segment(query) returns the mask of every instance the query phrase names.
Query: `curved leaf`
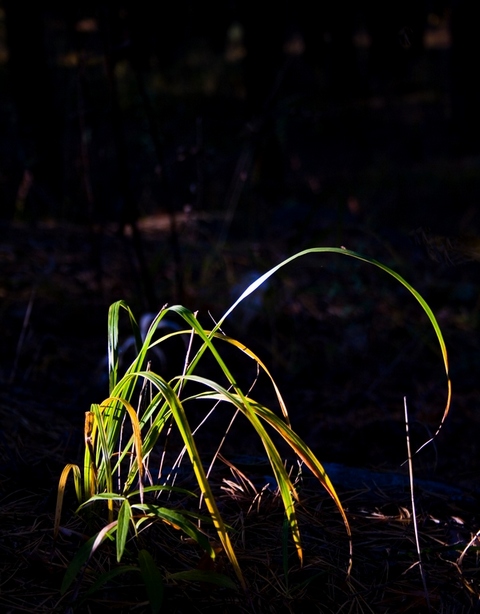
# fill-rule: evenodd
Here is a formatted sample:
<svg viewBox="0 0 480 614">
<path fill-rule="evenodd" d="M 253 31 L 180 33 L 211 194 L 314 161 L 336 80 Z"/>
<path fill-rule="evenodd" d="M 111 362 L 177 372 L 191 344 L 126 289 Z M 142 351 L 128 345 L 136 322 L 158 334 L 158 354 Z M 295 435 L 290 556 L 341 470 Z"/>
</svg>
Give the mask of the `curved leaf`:
<svg viewBox="0 0 480 614">
<path fill-rule="evenodd" d="M 326 247 L 316 247 L 304 250 L 293 255 L 272 268 L 261 276 L 251 284 L 231 306 L 219 320 L 212 332 L 217 332 L 220 328 L 225 320 L 245 298 L 251 294 L 275 273 L 286 265 L 295 260 L 309 254 L 320 253 L 335 253 L 354 258 L 375 266 L 382 270 L 394 278 L 400 283 L 413 295 L 427 315 L 435 331 L 440 347 L 447 379 L 447 399 L 443 415 L 437 429 L 432 438 L 425 442 L 417 452 L 435 438 L 438 434 L 445 421 L 450 409 L 452 392 L 448 361 L 448 357 L 446 347 L 440 327 L 431 309 L 421 295 L 400 275 L 385 265 L 372 258 L 367 257 L 350 250 L 344 248 Z"/>
<path fill-rule="evenodd" d="M 110 532 L 115 532 L 117 525 L 117 520 L 105 526 L 99 533 L 95 535 L 86 542 L 75 555 L 66 571 L 61 587 L 60 591 L 62 595 L 66 592 L 80 570 L 88 561 L 106 537 L 110 537 Z"/>
<path fill-rule="evenodd" d="M 247 588 L 245 582 L 222 517 L 220 513 L 204 470 L 189 423 L 182 404 L 174 390 L 166 380 L 160 376 L 149 371 L 141 371 L 126 375 L 123 379 L 142 377 L 153 383 L 163 394 L 176 423 L 188 453 L 197 482 L 202 493 L 208 510 L 217 531 L 218 536 L 240 582 L 243 588 Z"/>
<path fill-rule="evenodd" d="M 215 552 L 206 535 L 195 526 L 185 515 L 180 512 L 167 508 L 150 504 L 133 504 L 131 508 L 137 509 L 154 516 L 174 527 L 175 529 L 180 530 L 197 542 L 200 546 L 211 558 L 215 558 Z"/>
<path fill-rule="evenodd" d="M 79 467 L 74 464 L 67 464 L 63 470 L 59 480 L 57 491 L 57 498 L 54 523 L 54 539 L 57 537 L 60 524 L 63 501 L 67 478 L 71 470 L 73 473 L 76 493 L 79 503 L 82 499 L 81 480 L 81 473 Z"/>
</svg>

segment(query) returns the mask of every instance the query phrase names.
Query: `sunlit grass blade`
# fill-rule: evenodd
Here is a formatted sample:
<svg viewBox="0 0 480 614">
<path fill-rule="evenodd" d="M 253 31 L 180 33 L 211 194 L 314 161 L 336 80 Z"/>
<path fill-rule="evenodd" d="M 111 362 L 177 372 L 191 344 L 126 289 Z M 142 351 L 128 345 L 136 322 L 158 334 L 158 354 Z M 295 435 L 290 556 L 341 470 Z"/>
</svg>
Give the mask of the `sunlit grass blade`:
<svg viewBox="0 0 480 614">
<path fill-rule="evenodd" d="M 269 378 L 273 387 L 283 415 L 287 422 L 290 421 L 287 408 L 282 395 L 273 377 L 267 367 L 261 359 L 243 343 L 227 335 L 208 330 L 204 330 L 205 334 L 209 337 L 215 338 L 230 344 L 236 347 L 256 362 L 260 368 Z M 190 330 L 179 330 L 168 334 L 161 339 L 153 343 L 151 347 L 152 347 L 168 338 L 184 335 L 190 335 L 192 331 Z M 198 331 L 194 330 L 194 332 L 198 334 Z"/>
<path fill-rule="evenodd" d="M 257 414 L 278 432 L 289 445 L 295 453 L 308 467 L 319 480 L 332 497 L 339 508 L 341 508 L 340 501 L 328 476 L 315 455 L 299 436 L 273 412 L 267 408 L 251 400 L 252 406 Z"/>
<path fill-rule="evenodd" d="M 109 313 L 108 343 L 109 351 L 108 357 L 109 363 L 109 382 L 110 398 L 121 398 L 125 401 L 130 403 L 138 378 L 136 374 L 144 367 L 148 350 L 151 346 L 153 337 L 162 319 L 167 312 L 165 308 L 160 311 L 152 322 L 144 340 L 141 339 L 140 330 L 130 309 L 124 301 L 118 301 L 111 306 Z M 118 353 L 118 333 L 119 313 L 123 307 L 128 313 L 135 338 L 137 349 L 137 355 L 133 362 L 126 371 L 125 375 L 134 375 L 131 377 L 118 379 L 119 358 Z M 110 445 L 113 446 L 118 442 L 121 430 L 123 409 L 119 405 L 112 407 L 106 425 Z"/>
<path fill-rule="evenodd" d="M 113 493 L 109 493 L 105 492 L 106 493 L 101 493 L 94 495 L 86 501 L 82 503 L 79 507 L 77 511 L 83 509 L 91 504 L 96 501 L 122 501 L 126 498 L 124 496 Z"/>
<path fill-rule="evenodd" d="M 245 589 L 245 581 L 223 520 L 218 508 L 203 467 L 191 429 L 182 404 L 172 387 L 161 377 L 150 371 L 142 371 L 124 376 L 124 380 L 135 377 L 142 377 L 152 382 L 163 394 L 173 416 L 187 451 L 199 487 L 204 497 L 205 503 L 212 519 L 221 543 L 241 584 Z"/>
<path fill-rule="evenodd" d="M 449 370 L 448 357 L 445 342 L 439 325 L 430 307 L 419 293 L 400 275 L 385 265 L 372 258 L 366 257 L 348 249 L 331 247 L 316 247 L 307 249 L 297 253 L 278 264 L 262 275 L 250 285 L 230 307 L 218 321 L 216 326 L 214 327 L 213 332 L 218 331 L 227 317 L 231 314 L 240 303 L 257 289 L 274 274 L 279 270 L 291 262 L 308 254 L 321 253 L 334 253 L 351 257 L 375 266 L 382 270 L 394 278 L 406 288 L 417 300 L 428 317 L 433 327 L 439 343 L 442 355 L 447 381 L 447 399 L 442 418 L 436 431 L 432 438 L 423 445 L 425 445 L 435 438 L 444 423 L 449 411 L 451 403 L 451 384 Z"/>
<path fill-rule="evenodd" d="M 112 304 L 109 311 L 108 328 L 108 353 L 109 375 L 109 395 L 112 397 L 123 397 L 126 401 L 131 401 L 137 378 L 130 379 L 126 382 L 122 380 L 118 381 L 119 357 L 119 349 L 118 345 L 119 341 L 118 333 L 119 321 L 119 313 L 122 308 L 126 310 L 129 316 L 130 322 L 134 335 L 136 350 L 136 356 L 133 362 L 126 371 L 126 374 L 132 373 L 136 373 L 144 367 L 147 353 L 152 343 L 152 339 L 161 321 L 166 313 L 165 307 L 155 317 L 148 330 L 145 339 L 142 339 L 139 327 L 132 312 L 126 303 L 121 300 Z M 120 382 L 120 388 L 117 386 Z"/>
<path fill-rule="evenodd" d="M 97 452 L 96 464 L 98 468 L 95 488 L 97 492 L 104 489 L 108 492 L 112 492 L 113 488 L 111 460 L 116 451 L 117 442 L 113 434 L 118 429 L 109 427 L 112 421 L 118 422 L 123 418 L 119 407 L 124 409 L 129 417 L 133 433 L 132 437 L 136 455 L 135 467 L 131 471 L 132 476 L 139 472 L 139 481 L 140 497 L 143 501 L 143 466 L 141 430 L 137 414 L 129 402 L 124 399 L 116 397 L 109 397 L 99 405 L 92 404 L 92 412 L 95 418 L 91 433 L 91 446 L 87 446 L 86 451 L 85 469 L 87 473 L 87 467 L 91 465 L 90 457 L 91 453 L 89 447 L 94 447 L 98 435 L 100 446 L 96 448 Z M 125 486 L 126 490 L 133 479 L 130 475 Z M 118 466 L 123 457 L 122 455 L 116 466 Z"/>
<path fill-rule="evenodd" d="M 328 475 L 319 461 L 316 456 L 300 437 L 273 412 L 267 408 L 259 404 L 252 402 L 252 405 L 257 413 L 269 424 L 276 430 L 289 445 L 295 453 L 305 464 L 319 481 L 334 501 L 342 517 L 350 543 L 350 552 L 349 573 L 351 568 L 352 558 L 352 552 L 351 531 L 348 519 L 342 504 Z"/>
<path fill-rule="evenodd" d="M 187 489 L 170 485 L 155 485 L 153 486 L 148 486 L 143 488 L 143 493 L 156 492 L 164 491 L 173 492 L 185 494 L 193 497 L 197 497 L 197 494 Z M 137 491 L 132 491 L 127 494 L 127 498 L 132 498 L 140 494 L 140 490 L 135 490 Z"/>
<path fill-rule="evenodd" d="M 163 429 L 172 414 L 171 409 L 163 394 L 159 392 L 154 397 L 142 415 L 138 416 L 133 408 L 128 412 L 131 417 L 135 414 L 132 425 L 133 434 L 130 439 L 122 444 L 118 451 L 115 464 L 113 468 L 113 472 L 117 471 L 126 457 L 131 455 L 132 446 L 135 446 L 136 450 L 140 450 L 141 454 L 132 465 L 123 487 L 123 493 L 127 494 L 136 477 L 138 467 L 140 467 L 143 475 L 143 461 L 153 449 Z M 115 399 L 117 414 L 115 420 L 123 420 L 122 413 L 122 400 L 118 397 L 109 397 Z M 128 380 L 138 377 L 138 374 L 130 374 L 123 377 L 117 388 L 117 392 L 121 393 L 121 382 L 128 384 Z M 111 439 L 110 448 L 113 452 L 118 446 L 118 440 L 114 437 L 119 434 L 111 432 Z M 141 431 L 148 423 L 148 428 L 142 440 Z M 140 490 L 144 490 L 143 480 L 140 480 Z"/>
<path fill-rule="evenodd" d="M 81 473 L 79 467 L 74 464 L 67 464 L 63 470 L 59 480 L 57 491 L 57 499 L 55 511 L 54 527 L 53 531 L 54 539 L 57 537 L 60 524 L 63 502 L 66 484 L 70 471 L 72 471 L 74 478 L 74 482 L 77 499 L 80 503 L 82 500 L 83 496 L 81 484 Z"/>
<path fill-rule="evenodd" d="M 258 356 L 242 343 L 237 340 L 226 335 L 217 333 L 212 331 L 205 331 L 209 337 L 212 333 L 215 338 L 228 343 L 236 347 L 255 361 L 258 365 L 265 373 L 268 376 L 273 387 L 283 415 L 288 424 L 290 424 L 290 420 L 285 402 L 277 385 L 275 380 L 266 366 Z"/>
<path fill-rule="evenodd" d="M 250 419 L 251 415 L 259 416 L 277 431 L 301 460 L 305 463 L 333 499 L 342 517 L 350 542 L 350 556 L 349 571 L 351 566 L 351 557 L 352 551 L 350 526 L 345 511 L 333 485 L 323 467 L 315 455 L 296 433 L 278 416 L 270 410 L 250 399 L 247 400 L 250 407 L 250 412 L 245 411 L 245 398 L 229 392 L 215 382 L 196 376 L 186 376 L 186 378 L 206 385 L 217 391 L 218 394 L 210 393 L 201 393 L 192 398 L 205 399 L 230 402 L 240 409 Z M 294 502 L 291 495 L 297 498 L 296 491 L 287 473 L 279 456 L 275 458 L 276 448 L 264 429 L 258 429 L 256 421 L 250 420 L 263 442 L 276 479 L 279 486 L 291 532 L 296 546 L 298 556 L 302 561 L 302 553 L 298 525 L 294 513 Z M 274 450 L 273 456 L 268 452 Z"/>
<path fill-rule="evenodd" d="M 102 403 L 102 407 L 107 407 L 110 402 L 116 401 L 124 406 L 129 416 L 132 428 L 136 457 L 136 468 L 139 474 L 139 482 L 140 498 L 143 502 L 143 472 L 142 443 L 141 430 L 137 414 L 136 412 L 130 403 L 124 399 L 116 397 L 110 397 Z M 128 487 L 131 482 L 130 475 L 124 490 L 128 490 Z M 132 469 L 131 474 L 135 472 L 135 469 Z"/>
<path fill-rule="evenodd" d="M 278 483 L 286 514 L 299 559 L 303 562 L 303 554 L 295 511 L 293 498 L 298 496 L 286 472 L 278 451 L 250 406 L 248 400 L 236 383 L 233 376 L 212 342 L 212 338 L 215 334 L 216 330 L 209 333 L 205 331 L 191 311 L 179 305 L 170 308 L 182 316 L 185 320 L 200 337 L 204 343 L 189 366 L 185 377 L 178 378 L 178 382 L 191 380 L 205 383 L 207 380 L 201 378 L 197 380 L 191 374 L 204 349 L 209 349 L 231 385 L 241 400 L 237 407 L 248 417 L 254 427 L 257 434 L 261 439 Z M 208 379 L 209 385 L 229 398 L 231 402 L 236 403 L 223 387 L 215 388 L 217 384 Z"/>
<path fill-rule="evenodd" d="M 93 440 L 95 432 L 95 414 L 91 411 L 85 412 L 84 435 L 85 448 L 84 455 L 84 460 L 83 499 L 86 500 L 95 493 L 96 487 L 96 474 L 95 453 L 93 444 Z"/>
<path fill-rule="evenodd" d="M 142 341 L 139 328 L 135 318 L 130 308 L 125 301 L 121 300 L 112 304 L 109 310 L 108 317 L 108 360 L 109 382 L 109 393 L 111 393 L 117 383 L 119 363 L 118 347 L 119 343 L 118 331 L 119 327 L 119 315 L 122 308 L 126 310 L 129 316 L 137 348 L 137 354 L 142 346 Z"/>
<path fill-rule="evenodd" d="M 252 406 L 249 399 L 243 395 L 231 393 L 215 381 L 192 375 L 183 377 L 187 381 L 194 381 L 214 390 L 219 394 L 199 394 L 192 398 L 212 398 L 230 403 L 239 409 L 251 423 L 257 435 L 261 440 L 278 484 L 286 515 L 299 560 L 303 562 L 303 553 L 298 525 L 295 512 L 295 502 L 298 498 L 296 490 L 285 468 L 277 448 L 263 426 L 256 413 L 255 406 Z"/>
<path fill-rule="evenodd" d="M 95 418 L 94 428 L 92 432 L 92 441 L 95 442 L 95 434 L 98 433 L 98 437 L 100 441 L 96 462 L 97 470 L 97 480 L 96 489 L 105 490 L 109 493 L 113 491 L 113 487 L 111 463 L 111 453 L 108 446 L 107 437 L 102 414 L 102 407 L 97 404 L 92 404 L 91 408 Z M 109 522 L 113 522 L 113 506 L 111 500 L 108 501 L 109 518 Z"/>
</svg>

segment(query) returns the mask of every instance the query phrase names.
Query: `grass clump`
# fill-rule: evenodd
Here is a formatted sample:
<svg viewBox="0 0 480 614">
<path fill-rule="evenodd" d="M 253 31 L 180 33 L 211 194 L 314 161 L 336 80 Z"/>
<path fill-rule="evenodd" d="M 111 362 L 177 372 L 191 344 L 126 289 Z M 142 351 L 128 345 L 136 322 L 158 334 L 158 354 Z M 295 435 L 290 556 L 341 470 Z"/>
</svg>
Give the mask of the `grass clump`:
<svg viewBox="0 0 480 614">
<path fill-rule="evenodd" d="M 192 311 L 180 305 L 166 306 L 157 314 L 143 338 L 133 313 L 123 300 L 110 306 L 108 324 L 108 352 L 109 396 L 102 402 L 93 404 L 86 414 L 84 433 L 85 446 L 83 467 L 68 463 L 59 480 L 54 530 L 55 536 L 59 533 L 65 488 L 69 474 L 73 474 L 78 508 L 92 534 L 73 558 L 63 579 L 62 592 L 76 598 L 82 592 L 84 599 L 121 574 L 140 574 L 144 592 L 153 612 L 161 610 L 166 579 L 218 585 L 227 590 L 248 590 L 248 579 L 244 575 L 231 539 L 232 531 L 217 495 L 213 491 L 210 476 L 213 465 L 220 459 L 225 433 L 207 459 L 201 448 L 199 428 L 193 428 L 190 408 L 209 402 L 208 422 L 214 420 L 213 411 L 230 407 L 234 416 L 243 415 L 252 427 L 265 452 L 283 506 L 284 520 L 284 570 L 288 570 L 288 534 L 292 541 L 299 566 L 303 563 L 304 554 L 297 512 L 300 498 L 297 486 L 282 457 L 278 440 L 309 470 L 330 496 L 343 520 L 351 552 L 344 573 L 349 576 L 352 562 L 351 535 L 348 518 L 335 489 L 318 458 L 291 426 L 288 411 L 278 385 L 262 360 L 243 343 L 224 334 L 221 327 L 237 306 L 281 268 L 295 259 L 311 253 L 332 252 L 372 264 L 392 276 L 412 293 L 430 319 L 440 345 L 448 381 L 448 398 L 439 430 L 449 410 L 451 392 L 445 343 L 434 315 L 422 297 L 399 275 L 381 263 L 348 250 L 336 248 L 311 248 L 288 258 L 254 281 L 211 329 L 206 329 Z M 202 554 L 196 569 L 176 572 L 161 570 L 145 543 L 143 532 L 155 526 L 181 532 L 183 542 L 194 543 Z M 251 397 L 253 386 L 246 391 L 238 385 L 235 364 L 227 347 L 245 355 L 255 363 L 256 370 L 269 378 L 278 406 L 275 411 Z M 150 369 L 149 357 L 175 337 L 184 338 L 186 351 L 181 373 L 168 378 Z M 135 341 L 136 357 L 122 373 L 120 362 L 119 321 L 122 310 L 128 314 Z M 189 459 L 190 488 L 176 487 L 170 477 L 184 456 Z M 168 441 L 175 441 L 177 459 L 169 470 L 154 477 L 154 462 L 165 463 Z M 103 564 L 101 573 L 92 581 L 87 570 L 97 550 L 117 564 Z M 208 355 L 221 375 L 214 378 L 202 376 L 200 367 Z M 185 328 L 169 328 L 165 323 L 172 317 L 181 318 Z M 215 564 L 220 556 L 229 561 L 229 568 Z M 227 430 L 235 429 L 233 418 Z"/>
</svg>

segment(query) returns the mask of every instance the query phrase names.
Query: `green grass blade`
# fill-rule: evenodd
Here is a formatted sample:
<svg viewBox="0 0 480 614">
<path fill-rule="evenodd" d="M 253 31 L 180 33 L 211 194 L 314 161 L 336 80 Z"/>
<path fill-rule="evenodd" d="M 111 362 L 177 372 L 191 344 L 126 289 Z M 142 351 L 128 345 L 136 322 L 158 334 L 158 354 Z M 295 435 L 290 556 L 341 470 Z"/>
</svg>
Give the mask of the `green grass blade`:
<svg viewBox="0 0 480 614">
<path fill-rule="evenodd" d="M 117 521 L 116 521 L 105 526 L 99 533 L 88 540 L 80 549 L 72 560 L 64 576 L 60 591 L 62 595 L 66 592 L 81 569 L 89 560 L 96 550 L 105 539 L 110 536 L 109 533 L 116 530 Z"/>
<path fill-rule="evenodd" d="M 164 591 L 164 584 L 162 575 L 149 552 L 143 549 L 138 552 L 138 559 L 142 578 L 145 584 L 152 612 L 152 614 L 157 614 L 160 612 L 163 601 Z"/>
<path fill-rule="evenodd" d="M 273 412 L 267 408 L 259 404 L 252 402 L 252 405 L 259 416 L 274 428 L 282 437 L 295 453 L 305 464 L 319 481 L 334 501 L 342 517 L 350 543 L 350 559 L 349 570 L 351 566 L 352 554 L 351 529 L 344 509 L 332 483 L 326 472 L 314 453 L 300 437 L 280 418 Z"/>
<path fill-rule="evenodd" d="M 82 500 L 86 500 L 96 492 L 96 468 L 94 455 L 93 438 L 95 435 L 95 417 L 93 412 L 89 411 L 85 413 L 84 438 L 85 442 L 84 463 L 84 478 L 83 485 L 84 487 Z"/>
<path fill-rule="evenodd" d="M 243 588 L 247 588 L 226 528 L 212 492 L 201 461 L 191 429 L 182 404 L 172 387 L 161 377 L 149 371 L 144 371 L 128 375 L 123 378 L 133 377 L 142 377 L 152 382 L 163 394 L 169 406 L 187 451 L 197 482 L 202 493 L 208 510 L 216 529 L 221 543 Z"/>
<path fill-rule="evenodd" d="M 138 417 L 138 424 L 140 430 L 148 425 L 148 429 L 143 437 L 141 449 L 142 449 L 142 458 L 146 458 L 154 447 L 165 425 L 167 425 L 171 416 L 171 410 L 162 393 L 157 393 L 142 415 Z M 129 441 L 124 444 L 114 468 L 114 472 L 124 459 L 126 455 L 130 453 L 131 448 L 134 443 L 133 437 Z M 133 471 L 129 479 L 129 485 L 131 484 L 134 477 Z"/>
<path fill-rule="evenodd" d="M 93 502 L 98 501 L 122 501 L 126 498 L 124 496 L 113 493 L 101 493 L 94 495 L 84 502 L 78 507 L 77 512 L 92 504 Z"/>
<path fill-rule="evenodd" d="M 295 488 L 290 479 L 275 445 L 256 414 L 255 406 L 251 405 L 250 400 L 242 394 L 233 394 L 216 382 L 199 376 L 188 375 L 183 378 L 187 381 L 194 381 L 214 390 L 219 394 L 209 396 L 217 400 L 222 400 L 230 403 L 237 407 L 247 418 L 251 423 L 261 440 L 278 484 L 292 536 L 300 562 L 303 562 L 303 552 L 301 544 L 300 533 L 295 512 L 295 501 L 298 497 Z M 195 398 L 208 398 L 209 395 L 198 394 Z"/>
<path fill-rule="evenodd" d="M 96 483 L 93 492 L 105 490 L 109 493 L 113 491 L 112 473 L 117 468 L 130 449 L 129 444 L 124 448 L 113 470 L 111 466 L 111 461 L 117 452 L 117 423 L 121 421 L 124 414 L 128 415 L 133 430 L 132 441 L 135 448 L 135 464 L 126 480 L 125 489 L 128 489 L 137 472 L 139 472 L 140 498 L 143 499 L 143 459 L 141 429 L 137 414 L 132 406 L 127 400 L 116 397 L 109 397 L 99 405 L 92 404 L 92 413 L 95 417 L 90 437 L 91 445 L 86 447 L 85 456 L 85 473 L 87 473 L 87 467 L 91 465 L 90 453 L 90 447 L 96 451 L 97 460 Z M 97 445 L 97 436 L 99 441 Z"/>
<path fill-rule="evenodd" d="M 273 387 L 283 415 L 289 425 L 290 421 L 287 408 L 279 389 L 273 377 L 268 369 L 261 359 L 258 356 L 242 343 L 226 335 L 217 333 L 213 331 L 205 331 L 208 336 L 212 336 L 215 338 L 230 344 L 236 347 L 255 361 L 264 372 L 268 376 Z"/>
<path fill-rule="evenodd" d="M 112 454 L 107 441 L 107 434 L 102 415 L 103 406 L 96 404 L 92 404 L 91 408 L 95 418 L 96 431 L 100 442 L 100 448 L 97 452 L 97 459 L 96 463 L 97 469 L 97 479 L 96 490 L 105 490 L 109 493 L 113 491 L 113 487 L 111 463 Z M 110 500 L 108 502 L 109 518 L 109 522 L 113 522 L 113 506 Z M 95 429 L 92 433 L 92 440 L 95 445 Z"/>
<path fill-rule="evenodd" d="M 143 368 L 146 360 L 147 353 L 151 346 L 153 337 L 160 323 L 167 311 L 163 308 L 154 319 L 143 342 L 140 336 L 139 328 L 131 311 L 124 301 L 119 301 L 111 306 L 109 313 L 109 328 L 108 335 L 109 357 L 109 382 L 110 398 L 120 398 L 130 403 L 133 395 L 138 378 L 136 374 Z M 118 380 L 118 326 L 119 314 L 121 307 L 127 310 L 135 337 L 137 349 L 137 356 L 125 373 L 134 377 L 123 377 Z M 126 408 L 118 403 L 111 407 L 106 418 L 106 430 L 108 434 L 109 446 L 113 452 L 120 436 L 122 421 Z M 129 451 L 123 450 L 122 459 Z"/>
<path fill-rule="evenodd" d="M 240 303 L 257 289 L 274 274 L 284 266 L 297 259 L 310 254 L 319 253 L 334 253 L 354 258 L 377 267 L 382 270 L 395 279 L 407 289 L 417 300 L 428 317 L 433 327 L 439 343 L 442 355 L 447 381 L 447 399 L 442 418 L 436 431 L 433 436 L 424 446 L 437 436 L 449 412 L 452 394 L 447 351 L 446 347 L 440 327 L 430 307 L 419 293 L 400 275 L 385 265 L 376 260 L 359 254 L 353 251 L 342 248 L 328 247 L 317 247 L 304 250 L 293 255 L 272 268 L 261 276 L 247 288 L 225 313 L 219 320 L 213 331 L 217 332 L 225 320 L 235 309 Z"/>
<path fill-rule="evenodd" d="M 132 513 L 130 504 L 128 500 L 124 499 L 119 511 L 116 540 L 116 546 L 117 562 L 120 562 L 124 552 L 130 523 L 132 519 Z"/>
<path fill-rule="evenodd" d="M 178 382 L 187 382 L 191 376 L 192 381 L 198 381 L 214 387 L 218 385 L 214 382 L 202 378 L 198 380 L 191 374 L 203 352 L 208 348 L 225 375 L 230 384 L 240 398 L 239 408 L 248 418 L 254 427 L 257 434 L 261 439 L 277 480 L 294 541 L 299 559 L 303 561 L 303 554 L 295 511 L 293 497 L 296 497 L 296 492 L 287 474 L 277 450 L 264 428 L 249 405 L 248 400 L 238 386 L 233 376 L 211 341 L 218 327 L 209 333 L 205 331 L 191 311 L 179 305 L 170 308 L 184 318 L 184 319 L 200 337 L 204 343 L 189 366 L 186 377 L 178 378 Z M 217 391 L 225 395 L 235 404 L 233 397 L 229 396 L 225 388 L 221 387 Z"/>
<path fill-rule="evenodd" d="M 119 339 L 118 335 L 119 323 L 119 315 L 122 308 L 126 310 L 129 316 L 137 347 L 137 352 L 139 352 L 142 344 L 139 327 L 131 310 L 125 301 L 121 300 L 112 304 L 109 310 L 108 317 L 108 360 L 109 382 L 109 393 L 111 394 L 117 382 L 118 376 L 119 360 L 118 349 Z"/>
<path fill-rule="evenodd" d="M 177 529 L 180 530 L 197 542 L 202 549 L 212 558 L 215 558 L 215 552 L 206 535 L 201 531 L 197 527 L 184 513 L 167 508 L 151 504 L 132 504 L 132 509 L 139 510 L 156 517 Z"/>
<path fill-rule="evenodd" d="M 123 405 L 129 417 L 131 424 L 133 433 L 133 437 L 136 455 L 136 463 L 130 472 L 125 485 L 125 490 L 128 490 L 129 486 L 135 477 L 133 477 L 138 470 L 139 475 L 140 497 L 143 502 L 143 456 L 141 430 L 137 414 L 131 404 L 127 400 L 116 397 L 110 397 L 102 403 L 102 407 L 105 407 L 113 401 Z"/>
</svg>

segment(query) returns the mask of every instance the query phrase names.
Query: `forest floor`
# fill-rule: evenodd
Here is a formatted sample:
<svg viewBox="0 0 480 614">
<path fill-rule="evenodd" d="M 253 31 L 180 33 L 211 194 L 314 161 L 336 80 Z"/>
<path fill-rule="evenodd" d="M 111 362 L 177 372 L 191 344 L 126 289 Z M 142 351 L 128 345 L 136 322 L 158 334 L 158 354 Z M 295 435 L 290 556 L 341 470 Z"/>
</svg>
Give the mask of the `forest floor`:
<svg viewBox="0 0 480 614">
<path fill-rule="evenodd" d="M 348 540 L 340 516 L 326 493 L 307 475 L 301 477 L 300 527 L 304 534 L 305 562 L 301 569 L 283 535 L 281 501 L 264 476 L 262 449 L 243 424 L 236 425 L 234 440 L 227 439 L 221 453 L 258 486 L 229 491 L 225 481 L 234 479 L 227 465 L 211 479 L 236 530 L 234 539 L 249 588 L 247 595 L 227 589 L 168 580 L 168 573 L 201 567 L 202 555 L 167 531 L 156 533 L 156 558 L 166 577 L 165 612 L 244 612 L 359 611 L 475 612 L 480 596 L 476 533 L 480 528 L 479 505 L 480 477 L 478 390 L 475 368 L 478 354 L 476 264 L 433 263 L 410 239 L 392 234 L 380 238 L 348 224 L 340 229 L 316 215 L 307 224 L 318 233 L 317 245 L 343 246 L 380 259 L 404 276 L 429 302 L 445 335 L 453 384 L 453 407 L 437 439 L 414 458 L 417 514 L 428 599 L 417 562 L 409 485 L 405 465 L 404 396 L 409 406 L 413 448 L 430 438 L 441 421 L 446 401 L 446 379 L 435 333 L 416 300 L 397 282 L 370 265 L 337 255 L 317 254 L 291 264 L 269 283 L 267 289 L 227 321 L 222 329 L 255 350 L 280 382 L 294 426 L 326 467 L 346 509 L 353 533 L 353 571 L 347 580 Z M 6 612 L 71 612 L 69 599 L 77 599 L 76 611 L 149 611 L 136 577 L 123 579 L 125 590 L 115 580 L 81 604 L 79 595 L 60 597 L 59 589 L 65 569 L 82 541 L 83 525 L 72 515 L 63 519 L 65 533 L 54 543 L 52 533 L 57 482 L 64 465 L 82 459 L 84 411 L 107 396 L 106 363 L 107 309 L 114 300 L 125 299 L 139 315 L 146 309 L 138 260 L 130 238 L 119 237 L 112 226 L 99 235 L 69 224 L 13 224 L 5 228 L 0 246 L 2 340 L 0 414 L 1 531 L 0 536 L 1 608 Z M 253 244 L 238 237 L 227 243 L 221 255 L 212 248 L 219 220 L 186 215 L 177 221 L 182 245 L 182 300 L 205 324 L 218 318 L 250 280 L 292 253 L 288 237 L 272 227 L 269 236 Z M 168 301 L 178 265 L 168 243 L 168 218 L 157 216 L 141 221 L 141 231 L 149 278 L 160 296 L 158 309 Z M 224 427 L 210 425 L 202 443 L 207 449 L 218 444 Z M 175 347 L 163 366 L 168 374 L 179 354 Z M 270 402 L 268 388 L 259 382 L 258 395 Z M 227 563 L 220 554 L 218 568 L 231 576 Z M 242 373 L 247 383 L 256 376 Z"/>
</svg>

